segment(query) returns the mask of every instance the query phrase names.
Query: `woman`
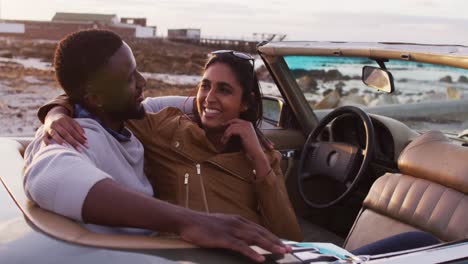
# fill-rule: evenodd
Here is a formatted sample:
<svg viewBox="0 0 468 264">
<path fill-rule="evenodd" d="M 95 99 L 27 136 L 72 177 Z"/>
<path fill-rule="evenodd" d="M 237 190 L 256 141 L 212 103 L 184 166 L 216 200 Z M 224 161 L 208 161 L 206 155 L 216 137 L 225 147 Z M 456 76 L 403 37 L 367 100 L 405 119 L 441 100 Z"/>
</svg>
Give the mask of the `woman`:
<svg viewBox="0 0 468 264">
<path fill-rule="evenodd" d="M 236 214 L 264 226 L 280 237 L 298 241 L 303 239 L 288 197 L 280 167 L 280 153 L 268 149 L 262 135 L 257 126 L 262 115 L 261 95 L 259 87 L 254 71 L 253 58 L 245 54 L 233 51 L 219 51 L 213 53 L 206 63 L 202 80 L 199 85 L 196 100 L 196 109 L 190 118 L 177 108 L 167 108 L 157 113 L 147 113 L 144 119 L 131 121 L 126 124 L 145 147 L 145 171 L 153 185 L 157 197 L 166 201 L 193 209 L 213 213 Z M 69 122 L 68 128 L 75 126 L 70 118 L 60 122 Z M 59 100 L 53 103 L 66 106 L 65 102 Z"/>
</svg>

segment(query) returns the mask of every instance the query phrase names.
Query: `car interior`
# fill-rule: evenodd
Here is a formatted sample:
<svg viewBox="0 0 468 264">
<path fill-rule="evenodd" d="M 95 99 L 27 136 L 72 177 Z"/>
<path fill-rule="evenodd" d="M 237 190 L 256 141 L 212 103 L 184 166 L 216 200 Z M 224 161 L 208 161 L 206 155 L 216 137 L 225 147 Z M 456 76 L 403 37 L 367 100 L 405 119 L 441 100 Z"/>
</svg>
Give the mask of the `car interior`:
<svg viewBox="0 0 468 264">
<path fill-rule="evenodd" d="M 466 175 L 468 168 L 465 161 L 468 157 L 468 148 L 453 142 L 438 130 L 422 134 L 412 133 L 398 126 L 398 122 L 392 122 L 381 116 L 371 115 L 371 121 L 386 133 L 400 133 L 407 140 L 407 145 L 401 142 L 386 142 L 388 153 L 381 158 L 375 157 L 368 165 L 365 175 L 345 198 L 330 206 L 326 205 L 347 191 L 345 187 L 338 187 L 325 178 L 306 176 L 304 180 L 298 181 L 299 175 L 286 175 L 287 184 L 292 202 L 296 209 L 306 241 L 321 241 L 332 242 L 341 245 L 349 251 L 381 239 L 407 231 L 426 231 L 439 238 L 441 242 L 461 240 L 468 236 L 468 228 L 462 223 L 466 217 L 468 202 L 466 194 L 468 179 Z M 337 151 L 332 148 L 319 146 L 324 150 L 318 150 L 316 156 L 309 155 L 307 163 L 311 171 L 322 176 L 327 173 L 313 168 L 331 166 L 329 160 L 325 157 L 333 157 Z M 338 127 L 356 121 L 354 116 L 346 115 L 336 119 L 330 129 L 332 131 L 344 131 Z M 339 175 L 344 175 L 342 166 L 332 166 Z M 316 201 L 320 204 L 309 204 L 305 199 Z M 325 176 L 339 182 L 335 175 Z M 339 133 L 333 138 L 339 142 L 341 138 Z M 329 137 L 322 134 L 320 139 L 325 138 L 328 144 Z M 283 150 L 283 156 L 287 158 L 288 149 Z M 396 162 L 386 157 L 395 156 Z M 301 163 L 297 160 L 296 166 L 301 167 Z M 301 197 L 300 192 L 304 192 L 305 198 Z M 352 149 L 344 149 L 347 151 L 353 153 Z M 339 240 L 346 237 L 344 242 Z M 358 163 L 364 163 L 360 159 Z"/>
<path fill-rule="evenodd" d="M 468 216 L 466 208 L 466 190 L 464 186 L 468 181 L 465 173 L 468 150 L 462 142 L 449 137 L 439 131 L 420 132 L 395 119 L 379 114 L 370 113 L 366 110 L 361 113 L 355 107 L 339 106 L 332 110 L 313 109 L 305 95 L 304 88 L 300 86 L 301 75 L 305 70 L 291 68 L 287 56 L 294 55 L 301 65 L 310 62 L 307 56 L 324 56 L 337 57 L 349 55 L 364 61 L 366 57 L 380 67 L 363 67 L 362 82 L 369 87 L 389 93 L 395 92 L 393 76 L 386 69 L 385 64 L 389 58 L 407 60 L 408 51 L 402 52 L 392 47 L 370 47 L 370 51 L 350 48 L 347 43 L 314 43 L 285 45 L 278 44 L 259 46 L 259 52 L 279 90 L 280 96 L 264 97 L 264 104 L 267 108 L 264 122 L 268 123 L 263 130 L 283 154 L 287 187 L 305 236 L 305 241 L 319 241 L 332 242 L 350 251 L 372 242 L 400 233 L 419 230 L 429 232 L 443 242 L 455 241 L 468 238 L 468 226 L 460 222 Z M 423 61 L 466 68 L 453 58 L 430 56 L 423 54 L 416 54 Z M 270 107 L 276 99 L 278 106 Z M 286 142 L 282 138 L 295 138 Z M 321 60 L 322 65 L 326 65 L 327 61 Z"/>
</svg>

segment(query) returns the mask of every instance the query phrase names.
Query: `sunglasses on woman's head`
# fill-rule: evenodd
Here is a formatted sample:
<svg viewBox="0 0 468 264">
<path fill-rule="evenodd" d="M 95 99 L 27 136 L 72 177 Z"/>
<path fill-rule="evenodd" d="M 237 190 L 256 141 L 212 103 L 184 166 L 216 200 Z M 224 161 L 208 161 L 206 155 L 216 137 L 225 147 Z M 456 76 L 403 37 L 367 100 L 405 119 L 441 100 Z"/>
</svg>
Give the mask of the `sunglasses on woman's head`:
<svg viewBox="0 0 468 264">
<path fill-rule="evenodd" d="M 247 60 L 251 60 L 253 63 L 255 59 L 250 55 L 245 53 L 240 52 L 232 50 L 216 50 L 218 51 L 214 51 L 210 53 L 214 55 L 217 54 L 230 54 L 236 57 Z"/>
<path fill-rule="evenodd" d="M 229 54 L 238 58 L 251 61 L 252 62 L 253 76 L 255 76 L 255 60 L 251 55 L 244 53 L 232 50 L 218 50 L 210 53 L 210 54 L 215 55 L 225 54 Z"/>
<path fill-rule="evenodd" d="M 258 96 L 262 97 L 261 96 L 260 85 L 257 78 L 256 79 L 255 65 L 255 61 L 254 57 L 248 54 L 232 50 L 218 50 L 210 53 L 212 55 L 230 54 L 231 55 L 238 58 L 250 61 L 252 62 L 252 73 L 254 84 L 253 88 L 254 87 L 258 87 Z M 260 100 L 260 97 L 256 99 Z M 261 103 L 260 105 L 260 110 L 261 108 Z M 260 134 L 262 133 L 258 133 L 256 134 Z"/>
</svg>

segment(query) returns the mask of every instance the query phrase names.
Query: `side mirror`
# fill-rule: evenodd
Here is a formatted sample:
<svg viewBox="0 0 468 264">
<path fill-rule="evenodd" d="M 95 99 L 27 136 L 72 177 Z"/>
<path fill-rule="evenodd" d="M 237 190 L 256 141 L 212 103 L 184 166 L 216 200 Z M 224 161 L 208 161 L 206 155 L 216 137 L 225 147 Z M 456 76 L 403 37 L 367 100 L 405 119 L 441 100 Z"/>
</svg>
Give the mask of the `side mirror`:
<svg viewBox="0 0 468 264">
<path fill-rule="evenodd" d="M 387 71 L 380 68 L 368 66 L 364 66 L 362 73 L 362 79 L 363 83 L 372 88 L 383 91 L 387 93 L 393 93 L 394 87 L 393 77 L 391 73 Z"/>
<path fill-rule="evenodd" d="M 263 119 L 269 123 L 278 126 L 280 121 L 281 114 L 284 102 L 279 98 L 267 96 L 263 96 L 262 98 L 263 110 Z"/>
</svg>

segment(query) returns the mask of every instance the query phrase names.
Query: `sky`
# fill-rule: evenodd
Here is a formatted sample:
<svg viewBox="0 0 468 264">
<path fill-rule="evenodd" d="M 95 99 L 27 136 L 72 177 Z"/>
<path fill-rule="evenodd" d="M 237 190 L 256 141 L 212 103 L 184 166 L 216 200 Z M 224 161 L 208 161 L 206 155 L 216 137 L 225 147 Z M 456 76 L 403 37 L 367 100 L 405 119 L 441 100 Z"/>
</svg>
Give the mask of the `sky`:
<svg viewBox="0 0 468 264">
<path fill-rule="evenodd" d="M 255 33 L 272 33 L 287 34 L 286 40 L 358 41 L 390 41 L 417 42 L 443 44 L 468 44 L 468 0 L 238 0 L 232 1 L 222 0 L 74 0 L 0 0 L 0 19 L 50 20 L 56 12 L 72 12 L 116 14 L 120 17 L 146 17 L 149 25 L 155 25 L 160 36 L 167 35 L 167 28 L 200 28 L 202 37 L 237 38 L 253 38 Z"/>
</svg>

